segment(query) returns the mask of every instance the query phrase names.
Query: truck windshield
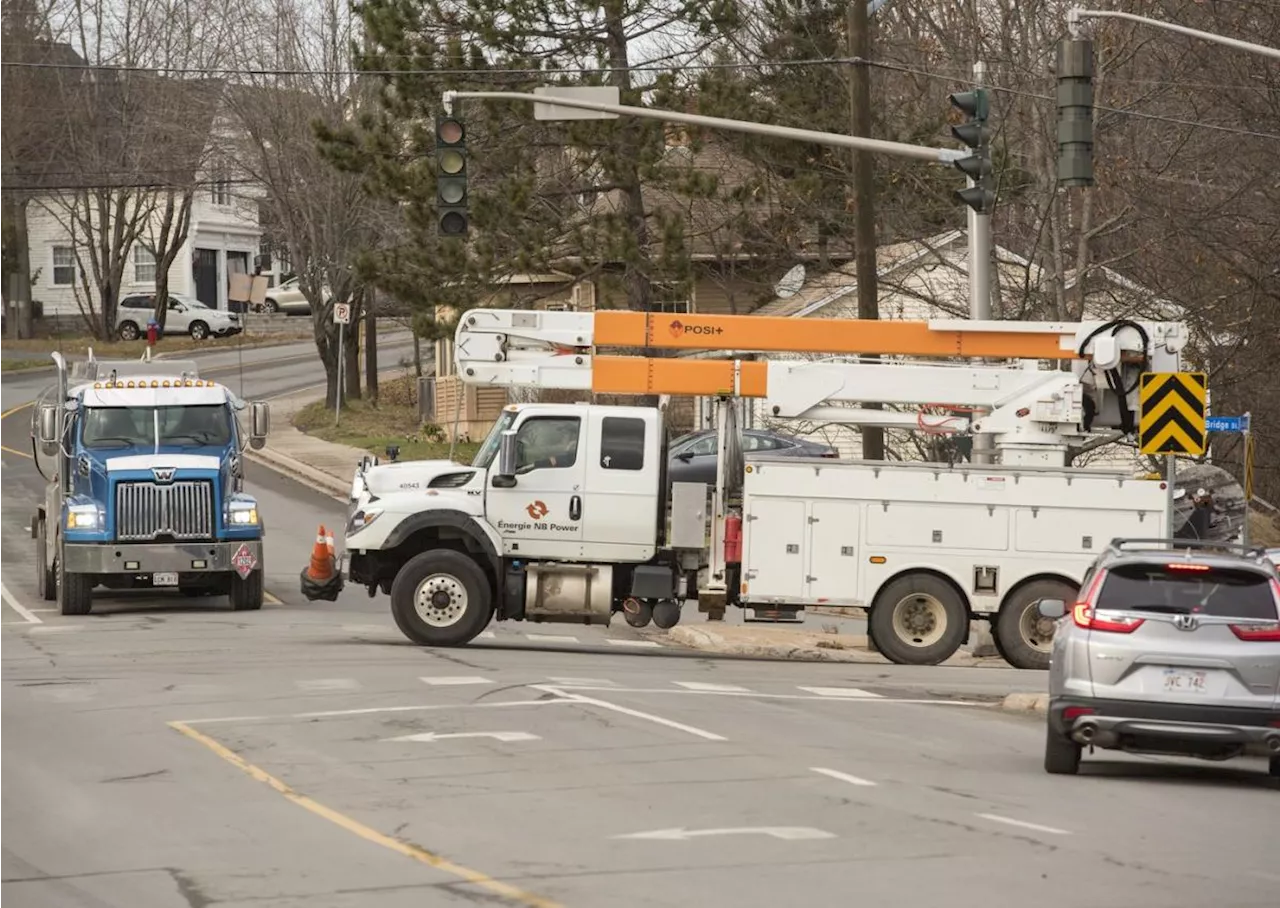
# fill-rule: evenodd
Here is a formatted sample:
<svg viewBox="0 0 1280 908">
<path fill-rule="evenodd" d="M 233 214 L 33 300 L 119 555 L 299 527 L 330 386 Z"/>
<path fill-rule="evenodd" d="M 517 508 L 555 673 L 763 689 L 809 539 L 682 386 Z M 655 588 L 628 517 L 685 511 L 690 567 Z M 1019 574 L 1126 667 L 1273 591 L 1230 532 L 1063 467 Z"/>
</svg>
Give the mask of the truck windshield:
<svg viewBox="0 0 1280 908">
<path fill-rule="evenodd" d="M 482 469 L 487 469 L 499 452 L 503 432 L 510 428 L 516 417 L 516 412 L 512 410 L 504 410 L 502 414 L 481 446 L 473 459 L 471 466 Z"/>
<path fill-rule="evenodd" d="M 188 447 L 225 446 L 232 440 L 232 431 L 228 409 L 221 405 L 148 408 L 95 407 L 85 409 L 81 440 L 86 449 L 107 449 L 146 446 L 184 446 Z"/>
</svg>

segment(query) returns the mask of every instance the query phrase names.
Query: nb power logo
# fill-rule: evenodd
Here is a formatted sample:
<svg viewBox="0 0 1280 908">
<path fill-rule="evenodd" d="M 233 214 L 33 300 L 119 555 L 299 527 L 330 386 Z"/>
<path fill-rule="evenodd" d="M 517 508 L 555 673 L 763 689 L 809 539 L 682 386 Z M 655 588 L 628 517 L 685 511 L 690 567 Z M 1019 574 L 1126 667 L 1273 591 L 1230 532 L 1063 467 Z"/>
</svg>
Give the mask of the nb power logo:
<svg viewBox="0 0 1280 908">
<path fill-rule="evenodd" d="M 542 500 L 536 500 L 526 505 L 526 510 L 532 520 L 539 520 L 546 517 L 549 512 L 547 505 Z"/>
<path fill-rule="evenodd" d="M 699 336 L 715 336 L 724 333 L 723 327 L 692 324 L 685 324 L 678 320 L 674 320 L 669 326 L 669 330 L 673 338 L 680 338 L 686 335 Z"/>
</svg>

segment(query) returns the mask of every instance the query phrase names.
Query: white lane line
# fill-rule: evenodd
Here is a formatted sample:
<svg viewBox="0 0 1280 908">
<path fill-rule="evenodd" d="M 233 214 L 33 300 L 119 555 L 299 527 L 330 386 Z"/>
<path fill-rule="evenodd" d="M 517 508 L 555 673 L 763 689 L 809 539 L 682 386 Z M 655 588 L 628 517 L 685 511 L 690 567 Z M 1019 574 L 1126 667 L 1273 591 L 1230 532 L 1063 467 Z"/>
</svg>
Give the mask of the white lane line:
<svg viewBox="0 0 1280 908">
<path fill-rule="evenodd" d="M 498 636 L 495 631 L 490 630 L 488 631 L 484 631 L 477 635 L 477 639 L 494 639 Z"/>
<path fill-rule="evenodd" d="M 749 692 L 749 689 L 738 685 L 720 684 L 704 682 L 691 682 L 677 681 L 672 683 L 691 691 L 723 693 L 744 693 Z"/>
<path fill-rule="evenodd" d="M 52 633 L 72 631 L 82 629 L 85 625 L 80 624 L 60 625 L 44 625 L 41 621 L 41 626 L 31 628 L 31 633 Z"/>
<path fill-rule="evenodd" d="M 573 703 L 567 696 L 555 699 L 507 701 L 497 701 L 478 703 L 426 704 L 316 711 L 287 714 L 273 714 L 230 716 L 180 720 L 185 725 L 291 720 L 328 718 L 422 711 L 433 711 L 455 709 L 486 709 Z"/>
<path fill-rule="evenodd" d="M 299 680 L 294 683 L 300 690 L 309 691 L 328 691 L 355 690 L 360 688 L 359 682 L 353 679 L 341 678 L 332 678 L 328 679 L 315 679 Z"/>
<path fill-rule="evenodd" d="M 571 692 L 549 685 L 531 685 L 532 689 L 543 691 L 584 705 L 597 707 L 650 722 L 711 741 L 727 741 L 725 737 L 709 731 L 606 701 L 584 696 L 575 692 Z"/>
<path fill-rule="evenodd" d="M 875 782 L 833 769 L 817 767 L 810 767 L 811 771 L 838 780 L 854 785 L 861 786 L 877 786 Z"/>
<path fill-rule="evenodd" d="M 579 642 L 578 637 L 567 635 L 549 635 L 528 633 L 524 635 L 528 641 L 559 643 L 570 643 L 575 644 Z"/>
<path fill-rule="evenodd" d="M 567 677 L 549 677 L 548 680 L 558 685 L 569 686 L 589 686 L 593 688 L 606 688 L 616 687 L 616 682 L 606 679 Z"/>
<path fill-rule="evenodd" d="M 662 646 L 659 643 L 652 641 L 625 639 L 620 639 L 606 638 L 605 642 L 609 645 L 654 648 Z"/>
<path fill-rule="evenodd" d="M 437 677 L 420 677 L 421 682 L 434 686 L 488 685 L 495 682 L 479 676 L 439 676 Z"/>
<path fill-rule="evenodd" d="M 877 696 L 859 697 L 830 697 L 796 694 L 777 694 L 752 691 L 743 692 L 723 691 L 697 691 L 669 688 L 644 688 L 583 686 L 578 690 L 598 690 L 613 693 L 624 693 L 751 698 L 769 700 L 857 703 L 867 705 L 918 705 L 995 708 L 999 705 L 990 701 L 978 701 L 918 698 L 894 698 Z"/>
<path fill-rule="evenodd" d="M 882 695 L 855 688 L 811 687 L 800 686 L 798 689 L 823 697 L 834 698 L 865 699 L 882 699 Z"/>
<path fill-rule="evenodd" d="M 43 624 L 43 621 L 34 614 L 17 600 L 3 584 L 0 584 L 0 598 L 24 619 L 28 624 Z"/>
<path fill-rule="evenodd" d="M 1069 831 L 1061 829 L 995 815 L 982 813 L 976 816 L 990 821 L 1041 832 L 1058 835 L 1071 835 Z"/>
</svg>

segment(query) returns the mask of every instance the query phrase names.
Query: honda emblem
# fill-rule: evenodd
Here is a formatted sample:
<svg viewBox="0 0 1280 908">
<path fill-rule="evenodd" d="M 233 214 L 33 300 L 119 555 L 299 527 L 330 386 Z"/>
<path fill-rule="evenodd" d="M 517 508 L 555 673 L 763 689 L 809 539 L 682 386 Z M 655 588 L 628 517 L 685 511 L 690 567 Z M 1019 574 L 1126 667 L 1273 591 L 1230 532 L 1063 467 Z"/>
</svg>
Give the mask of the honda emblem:
<svg viewBox="0 0 1280 908">
<path fill-rule="evenodd" d="M 1180 614 L 1173 619 L 1173 623 L 1176 628 L 1183 631 L 1194 631 L 1198 626 L 1199 622 L 1197 617 L 1192 614 Z"/>
<path fill-rule="evenodd" d="M 168 483 L 173 481 L 176 468 L 170 467 L 160 468 L 152 468 L 154 480 L 158 483 Z"/>
</svg>

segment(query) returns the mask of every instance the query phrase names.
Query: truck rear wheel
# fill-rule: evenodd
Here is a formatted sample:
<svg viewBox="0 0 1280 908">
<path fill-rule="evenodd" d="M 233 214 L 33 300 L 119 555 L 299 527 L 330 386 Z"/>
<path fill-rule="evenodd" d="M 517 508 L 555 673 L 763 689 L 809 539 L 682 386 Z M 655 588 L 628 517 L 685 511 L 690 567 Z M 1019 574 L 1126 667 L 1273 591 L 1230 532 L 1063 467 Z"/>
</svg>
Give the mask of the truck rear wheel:
<svg viewBox="0 0 1280 908">
<path fill-rule="evenodd" d="M 898 664 L 932 665 L 940 663 L 951 657 L 963 643 L 969 618 L 966 604 L 951 585 L 936 576 L 924 574 L 911 574 L 894 580 L 884 587 L 876 597 L 869 619 L 870 631 L 880 652 L 891 661 Z"/>
<path fill-rule="evenodd" d="M 89 615 L 92 607 L 92 592 L 94 584 L 91 575 L 66 572 L 59 561 L 56 577 L 58 600 L 61 614 L 75 616 Z"/>
<path fill-rule="evenodd" d="M 228 596 L 233 611 L 260 610 L 264 600 L 264 577 L 262 569 L 251 571 L 247 578 L 243 578 L 237 573 L 231 574 Z"/>
<path fill-rule="evenodd" d="M 1013 666 L 1021 669 L 1048 670 L 1050 663 L 1055 621 L 1041 616 L 1034 604 L 1041 599 L 1061 599 L 1069 604 L 1076 595 L 1077 589 L 1059 581 L 1051 580 L 1039 580 L 1028 584 L 1011 595 L 1002 607 L 994 624 L 993 630 L 1001 656 Z"/>
<path fill-rule="evenodd" d="M 488 579 L 477 563 L 464 553 L 446 549 L 436 549 L 424 552 L 409 560 L 396 575 L 390 594 L 393 617 L 401 631 L 413 642 L 428 646 L 460 646 L 475 638 L 489 623 L 493 610 L 492 593 Z"/>
<path fill-rule="evenodd" d="M 38 522 L 37 539 L 37 557 L 36 561 L 38 594 L 43 601 L 55 601 L 57 597 L 57 587 L 56 564 L 50 565 L 48 554 L 47 529 L 45 520 L 41 517 Z"/>
</svg>

